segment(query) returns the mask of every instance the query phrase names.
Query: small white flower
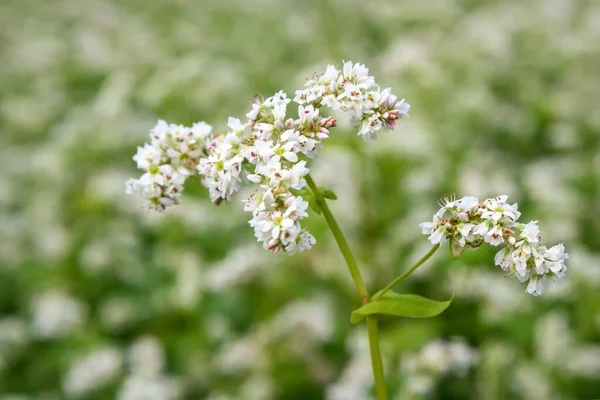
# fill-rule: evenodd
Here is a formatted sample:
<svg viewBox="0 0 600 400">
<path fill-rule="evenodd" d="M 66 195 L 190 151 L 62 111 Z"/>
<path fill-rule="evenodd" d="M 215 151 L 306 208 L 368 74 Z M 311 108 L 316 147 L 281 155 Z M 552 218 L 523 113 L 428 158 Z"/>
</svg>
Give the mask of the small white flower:
<svg viewBox="0 0 600 400">
<path fill-rule="evenodd" d="M 535 296 L 538 296 L 542 294 L 544 289 L 544 283 L 546 279 L 544 276 L 537 275 L 533 275 L 530 279 L 527 287 L 526 292 Z"/>
<path fill-rule="evenodd" d="M 369 69 L 363 64 L 358 63 L 354 64 L 350 61 L 344 62 L 342 70 L 342 76 L 340 77 L 343 81 L 348 82 L 360 87 L 362 89 L 368 89 L 376 85 L 373 77 L 368 75 Z"/>
<path fill-rule="evenodd" d="M 210 197 L 213 201 L 217 201 L 221 199 L 229 200 L 234 193 L 238 191 L 242 183 L 241 177 L 243 158 L 235 149 L 239 146 L 239 141 L 234 134 L 229 133 L 214 140 L 207 148 L 209 151 L 209 156 L 201 159 L 197 167 L 198 171 L 202 176 L 202 182 L 209 190 Z"/>
<path fill-rule="evenodd" d="M 301 105 L 298 108 L 298 114 L 299 118 L 296 122 L 299 124 L 304 124 L 308 123 L 313 122 L 318 119 L 319 115 L 319 108 L 315 109 L 312 105 L 308 105 L 306 108 Z"/>
<path fill-rule="evenodd" d="M 190 130 L 192 133 L 194 138 L 200 139 L 203 140 L 205 139 L 211 134 L 212 130 L 212 126 L 202 121 L 193 124 Z"/>
<path fill-rule="evenodd" d="M 137 163 L 137 167 L 143 170 L 148 171 L 152 165 L 156 165 L 159 164 L 162 157 L 162 150 L 156 147 L 146 143 L 143 147 L 138 147 L 137 153 L 133 156 L 133 160 Z"/>
<path fill-rule="evenodd" d="M 402 100 L 395 104 L 394 107 L 402 117 L 409 117 L 408 111 L 409 113 L 411 106 L 411 105 L 405 102 L 405 99 L 402 99 Z"/>
<path fill-rule="evenodd" d="M 438 244 L 443 245 L 447 238 L 447 229 L 445 225 L 445 221 L 440 219 L 434 215 L 434 222 L 425 222 L 418 225 L 422 229 L 422 233 L 429 236 L 429 241 L 433 244 Z"/>
<path fill-rule="evenodd" d="M 510 205 L 506 203 L 508 196 L 503 195 L 483 201 L 485 208 L 482 214 L 482 219 L 491 219 L 496 224 L 501 224 L 505 221 L 510 223 L 515 221 L 519 218 L 520 214 L 517 203 Z"/>
</svg>

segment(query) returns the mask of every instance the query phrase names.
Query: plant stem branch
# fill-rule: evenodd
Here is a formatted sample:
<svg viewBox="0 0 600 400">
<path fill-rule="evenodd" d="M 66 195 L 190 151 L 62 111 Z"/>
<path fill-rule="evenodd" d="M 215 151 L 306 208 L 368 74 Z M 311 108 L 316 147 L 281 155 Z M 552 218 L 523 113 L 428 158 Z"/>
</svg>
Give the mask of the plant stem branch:
<svg viewBox="0 0 600 400">
<path fill-rule="evenodd" d="M 387 400 L 387 390 L 380 348 L 378 330 L 378 322 L 375 316 L 371 315 L 366 317 L 366 321 L 369 340 L 370 351 L 375 385 L 376 396 L 378 400 Z"/>
<path fill-rule="evenodd" d="M 369 303 L 370 299 L 364 281 L 359 271 L 357 263 L 343 234 L 320 191 L 310 175 L 306 175 L 305 178 L 312 192 L 314 197 L 324 216 L 327 222 L 347 264 L 351 275 L 361 300 L 363 304 Z M 366 319 L 370 348 L 377 400 L 387 400 L 387 390 L 385 382 L 383 366 L 379 342 L 377 320 L 375 316 L 368 316 Z"/>
<path fill-rule="evenodd" d="M 377 293 L 373 296 L 373 300 L 376 300 L 380 298 L 397 284 L 414 272 L 417 268 L 427 261 L 437 250 L 439 248 L 439 244 L 436 244 L 427 254 L 420 259 L 406 271 L 399 276 L 395 279 L 383 289 Z"/>
</svg>

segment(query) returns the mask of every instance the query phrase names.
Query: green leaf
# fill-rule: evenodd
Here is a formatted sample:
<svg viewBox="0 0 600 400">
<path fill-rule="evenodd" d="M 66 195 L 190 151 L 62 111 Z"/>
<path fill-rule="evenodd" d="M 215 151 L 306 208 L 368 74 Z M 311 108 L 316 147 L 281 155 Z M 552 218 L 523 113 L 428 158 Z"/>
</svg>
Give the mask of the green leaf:
<svg viewBox="0 0 600 400">
<path fill-rule="evenodd" d="M 448 301 L 434 301 L 421 296 L 409 294 L 400 294 L 393 292 L 388 292 L 382 298 L 366 304 L 351 313 L 351 321 L 354 325 L 359 322 L 366 316 L 375 314 L 379 314 L 413 318 L 427 318 L 436 316 L 440 314 L 449 307 L 454 297 L 454 292 Z"/>
<path fill-rule="evenodd" d="M 337 196 L 333 191 L 333 190 L 325 188 L 326 187 L 319 187 L 319 191 L 324 198 L 332 200 L 337 200 Z"/>
<path fill-rule="evenodd" d="M 319 206 L 314 198 L 311 197 L 307 199 L 309 204 L 309 207 L 315 212 L 320 215 L 322 211 L 321 210 L 320 206 Z"/>
</svg>

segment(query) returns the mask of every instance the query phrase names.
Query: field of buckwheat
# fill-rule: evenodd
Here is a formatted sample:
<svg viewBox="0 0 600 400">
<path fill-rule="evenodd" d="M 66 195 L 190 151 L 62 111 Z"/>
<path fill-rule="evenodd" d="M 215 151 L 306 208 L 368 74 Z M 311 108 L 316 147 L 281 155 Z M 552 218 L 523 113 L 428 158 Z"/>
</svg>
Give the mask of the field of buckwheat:
<svg viewBox="0 0 600 400">
<path fill-rule="evenodd" d="M 473 1 L 469 0 L 402 1 L 384 0 L 150 0 L 5 0 L 0 3 L 0 387 L 0 400 L 118 399 L 123 400 L 367 400 L 375 398 L 365 327 L 349 323 L 358 302 L 352 280 L 323 217 L 312 214 L 302 221 L 304 243 L 274 244 L 259 220 L 250 227 L 243 203 L 254 189 L 244 188 L 216 207 L 199 179 L 188 179 L 178 205 L 157 212 L 143 207 L 139 196 L 127 195 L 125 182 L 141 174 L 132 158 L 159 119 L 188 126 L 204 120 L 219 132 L 227 131 L 228 116 L 241 117 L 253 109 L 254 94 L 293 93 L 330 64 L 341 67 L 343 60 L 364 63 L 380 85 L 410 103 L 410 115 L 376 140 L 362 140 L 349 117 L 334 109 L 336 123 L 310 167 L 315 181 L 335 191 L 338 199 L 329 203 L 357 257 L 368 288 L 382 288 L 432 247 L 421 229 L 435 242 L 436 220 L 428 225 L 444 193 L 485 198 L 506 194 L 526 219 L 536 218 L 542 237 L 539 245 L 564 243 L 570 257 L 563 283 L 534 288 L 520 283 L 519 269 L 507 274 L 496 250 L 489 246 L 454 259 L 447 246 L 396 290 L 442 300 L 456 293 L 452 305 L 436 319 L 380 320 L 381 345 L 390 399 L 574 400 L 600 398 L 600 5 L 592 0 Z M 290 161 L 298 156 L 282 147 L 281 156 Z M 267 171 L 248 178 L 264 182 Z M 139 190 L 139 183 L 128 183 L 128 192 Z"/>
</svg>

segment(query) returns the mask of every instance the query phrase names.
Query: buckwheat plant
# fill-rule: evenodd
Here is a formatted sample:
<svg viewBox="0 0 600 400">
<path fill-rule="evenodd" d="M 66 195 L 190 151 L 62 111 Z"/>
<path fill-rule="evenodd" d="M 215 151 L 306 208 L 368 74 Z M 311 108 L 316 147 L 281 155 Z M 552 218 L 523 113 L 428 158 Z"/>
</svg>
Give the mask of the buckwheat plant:
<svg viewBox="0 0 600 400">
<path fill-rule="evenodd" d="M 527 293 L 541 295 L 545 283 L 551 280 L 560 281 L 566 272 L 565 260 L 568 256 L 562 244 L 549 248 L 542 243 L 536 220 L 525 224 L 519 223 L 517 205 L 508 205 L 506 195 L 481 201 L 474 197 L 464 197 L 457 200 L 452 196 L 442 198 L 441 208 L 433 217 L 433 221 L 419 225 L 434 246 L 426 255 L 383 289 L 370 296 L 349 246 L 328 206 L 326 199 L 336 200 L 333 191 L 318 187 L 310 175 L 308 164 L 315 157 L 337 123 L 327 109 L 347 111 L 363 140 L 376 139 L 379 132 L 394 129 L 398 120 L 408 116 L 410 105 L 393 94 L 390 88 L 382 90 L 363 64 L 344 62 L 340 71 L 330 64 L 322 75 L 314 75 L 301 90 L 296 90 L 293 102 L 282 90 L 267 98 L 257 95 L 245 119 L 229 118 L 226 132 L 214 133 L 212 127 L 203 121 L 188 127 L 159 121 L 150 132 L 150 142 L 139 148 L 133 159 L 144 174 L 139 178 L 126 181 L 126 193 L 140 193 L 149 209 L 161 211 L 179 203 L 186 179 L 199 176 L 215 206 L 227 201 L 244 185 L 255 184 L 256 189 L 243 203 L 256 237 L 266 251 L 292 254 L 309 250 L 317 241 L 301 224 L 310 209 L 324 216 L 345 259 L 362 303 L 351 315 L 352 324 L 366 319 L 377 399 L 388 399 L 379 344 L 377 314 L 419 318 L 436 316 L 448 307 L 451 301 L 434 301 L 415 295 L 394 293 L 391 289 L 429 259 L 441 245 L 448 241 L 452 253 L 456 258 L 466 249 L 474 250 L 487 243 L 493 246 L 506 245 L 495 257 L 495 263 L 509 275 L 523 282 L 528 281 Z"/>
</svg>

